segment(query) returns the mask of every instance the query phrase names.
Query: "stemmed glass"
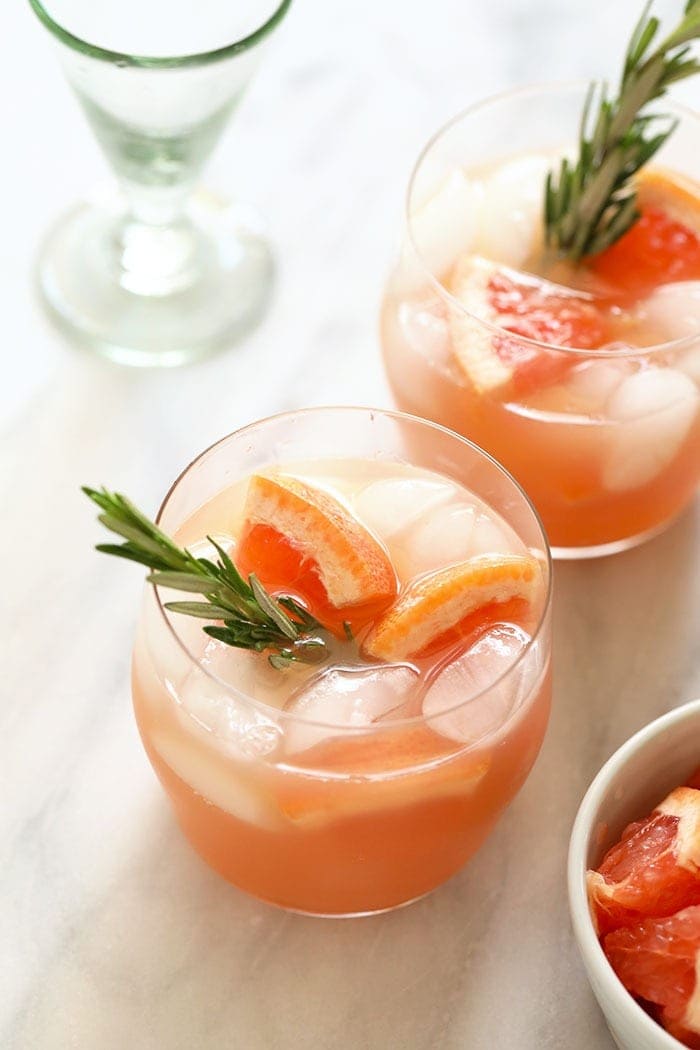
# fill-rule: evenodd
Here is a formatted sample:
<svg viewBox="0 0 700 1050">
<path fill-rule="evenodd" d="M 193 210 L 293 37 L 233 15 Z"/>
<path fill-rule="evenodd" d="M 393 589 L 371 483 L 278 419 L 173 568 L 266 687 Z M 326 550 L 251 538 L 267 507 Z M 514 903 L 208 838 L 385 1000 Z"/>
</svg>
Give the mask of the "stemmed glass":
<svg viewBox="0 0 700 1050">
<path fill-rule="evenodd" d="M 231 343 L 259 319 L 269 296 L 273 270 L 271 252 L 249 207 L 231 205 L 212 193 L 192 192 L 197 178 L 259 62 L 266 42 L 286 12 L 292 0 L 242 0 L 232 5 L 212 0 L 114 0 L 28 0 L 57 43 L 64 71 L 116 176 L 121 193 L 80 204 L 59 220 L 44 244 L 38 267 L 39 289 L 52 317 L 69 336 L 119 362 L 135 365 L 174 365 L 207 355 Z"/>
</svg>

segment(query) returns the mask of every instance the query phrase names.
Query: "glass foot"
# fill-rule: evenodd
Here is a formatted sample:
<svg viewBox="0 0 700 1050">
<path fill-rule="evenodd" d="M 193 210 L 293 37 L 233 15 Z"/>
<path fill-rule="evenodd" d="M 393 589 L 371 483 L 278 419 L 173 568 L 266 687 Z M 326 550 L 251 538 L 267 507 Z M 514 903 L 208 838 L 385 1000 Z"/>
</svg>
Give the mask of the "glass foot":
<svg viewBox="0 0 700 1050">
<path fill-rule="evenodd" d="M 41 297 L 51 317 L 69 338 L 119 363 L 135 366 L 174 366 L 202 358 L 230 346 L 260 321 L 269 300 L 273 279 L 273 259 L 255 212 L 246 206 L 230 204 L 203 190 L 192 197 L 185 220 L 172 227 L 145 226 L 129 219 L 121 202 L 115 200 L 80 204 L 60 219 L 43 244 L 37 274 Z"/>
</svg>

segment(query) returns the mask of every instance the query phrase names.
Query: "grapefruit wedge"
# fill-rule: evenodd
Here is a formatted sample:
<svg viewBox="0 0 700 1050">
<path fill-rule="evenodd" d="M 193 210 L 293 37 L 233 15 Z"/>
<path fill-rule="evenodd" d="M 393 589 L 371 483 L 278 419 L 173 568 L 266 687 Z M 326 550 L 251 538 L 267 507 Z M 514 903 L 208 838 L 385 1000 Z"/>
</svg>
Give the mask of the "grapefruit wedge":
<svg viewBox="0 0 700 1050">
<path fill-rule="evenodd" d="M 673 791 L 649 817 L 627 826 L 619 842 L 608 851 L 597 871 L 588 871 L 587 878 L 589 899 L 599 935 L 603 936 L 612 930 L 638 922 L 648 917 L 665 917 L 689 905 L 700 904 L 700 790 L 680 786 Z"/>
<path fill-rule="evenodd" d="M 498 619 L 521 621 L 541 591 L 542 575 L 539 562 L 531 555 L 486 554 L 452 565 L 419 579 L 407 588 L 381 618 L 376 621 L 363 643 L 363 652 L 370 657 L 393 662 L 398 662 L 435 652 L 469 636 L 473 631 Z"/>
<path fill-rule="evenodd" d="M 700 953 L 700 905 L 693 905 L 664 918 L 650 918 L 630 927 L 617 930 L 607 935 L 603 942 L 605 954 L 626 989 L 632 994 L 660 1008 L 659 1019 L 669 1032 L 690 1048 L 700 1048 L 700 991 L 697 987 L 696 975 Z"/>
<path fill-rule="evenodd" d="M 603 315 L 589 298 L 559 286 L 500 266 L 479 256 L 467 255 L 458 260 L 448 288 L 464 309 L 454 306 L 450 308 L 449 319 L 453 350 L 460 367 L 478 393 L 513 393 L 521 395 L 558 381 L 574 363 L 568 355 L 546 349 L 518 340 L 517 336 L 554 346 L 593 349 L 606 343 L 606 331 Z"/>
<path fill-rule="evenodd" d="M 455 754 L 455 745 L 426 726 L 383 728 L 369 734 L 332 736 L 291 759 L 295 767 L 294 772 L 281 780 L 278 790 L 278 804 L 281 811 L 293 824 L 312 827 L 339 819 L 402 808 L 446 798 L 467 798 L 474 792 L 488 772 L 491 760 L 489 754 Z M 303 775 L 305 769 L 323 771 L 323 778 Z"/>
<path fill-rule="evenodd" d="M 640 218 L 619 240 L 590 260 L 590 269 L 600 278 L 638 298 L 662 284 L 700 279 L 700 205 L 696 187 L 687 187 L 658 171 L 646 173 L 640 180 L 637 187 Z"/>
<path fill-rule="evenodd" d="M 266 587 L 273 591 L 291 593 L 300 598 L 316 618 L 341 637 L 345 621 L 355 631 L 388 605 L 398 592 L 396 574 L 385 550 L 369 531 L 337 500 L 324 491 L 294 477 L 255 475 L 250 480 L 244 514 L 244 523 L 237 552 L 237 566 L 244 575 L 255 573 Z"/>
</svg>

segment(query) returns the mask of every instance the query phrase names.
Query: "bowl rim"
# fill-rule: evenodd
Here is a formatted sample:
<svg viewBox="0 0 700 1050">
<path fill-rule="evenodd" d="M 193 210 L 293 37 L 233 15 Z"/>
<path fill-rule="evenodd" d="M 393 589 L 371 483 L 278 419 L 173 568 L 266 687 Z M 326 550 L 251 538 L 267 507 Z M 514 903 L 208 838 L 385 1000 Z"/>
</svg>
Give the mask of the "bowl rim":
<svg viewBox="0 0 700 1050">
<path fill-rule="evenodd" d="M 605 989 L 617 1012 L 624 1014 L 639 1034 L 655 1040 L 659 1050 L 680 1050 L 684 1046 L 653 1020 L 624 987 L 607 960 L 595 931 L 589 909 L 586 888 L 587 853 L 593 829 L 593 822 L 603 797 L 613 779 L 627 764 L 632 757 L 671 728 L 688 721 L 700 720 L 700 697 L 686 702 L 657 718 L 643 727 L 618 748 L 603 765 L 589 786 L 581 802 L 572 828 L 567 861 L 567 880 L 570 916 L 576 942 L 588 974 L 594 973 Z"/>
</svg>

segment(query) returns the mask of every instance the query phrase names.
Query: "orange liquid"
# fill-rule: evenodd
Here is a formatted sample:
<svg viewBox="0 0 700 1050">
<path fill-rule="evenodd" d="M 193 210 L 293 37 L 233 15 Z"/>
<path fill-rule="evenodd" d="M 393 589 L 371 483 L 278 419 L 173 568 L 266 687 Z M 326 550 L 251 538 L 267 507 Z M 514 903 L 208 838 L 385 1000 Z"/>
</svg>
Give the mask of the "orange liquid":
<svg viewBox="0 0 700 1050">
<path fill-rule="evenodd" d="M 382 749 L 374 733 L 339 741 L 324 763 L 323 744 L 313 749 L 315 756 L 298 755 L 294 766 L 247 762 L 237 775 L 270 806 L 270 827 L 238 818 L 198 792 L 168 765 L 153 742 L 165 730 L 182 735 L 174 703 L 164 694 L 154 698 L 154 681 L 145 651 L 137 646 L 133 675 L 133 695 L 137 722 L 147 754 L 174 807 L 180 826 L 193 847 L 214 870 L 239 888 L 270 903 L 312 914 L 348 915 L 387 909 L 420 897 L 456 873 L 479 848 L 503 810 L 521 787 L 538 753 L 549 715 L 551 684 L 548 670 L 527 702 L 488 746 L 464 749 L 424 727 L 419 763 L 415 763 L 416 740 L 409 727 L 381 731 L 392 735 L 393 770 L 367 774 L 366 754 L 379 751 L 376 767 L 381 767 Z M 221 761 L 208 753 L 207 762 Z"/>
<path fill-rule="evenodd" d="M 491 278 L 492 321 L 504 310 L 508 335 L 474 324 L 461 330 L 446 300 L 435 287 L 411 275 L 410 261 L 404 258 L 389 285 L 382 309 L 381 332 L 386 370 L 398 408 L 448 426 L 485 449 L 514 474 L 539 510 L 551 545 L 560 548 L 595 548 L 642 536 L 672 519 L 691 500 L 700 479 L 700 345 L 686 343 L 676 351 L 633 353 L 693 333 L 694 288 L 700 291 L 700 187 L 652 168 L 639 182 L 642 219 L 611 247 L 581 267 L 550 259 L 536 247 L 523 269 L 594 297 L 588 302 L 576 300 L 566 309 L 567 295 L 546 299 L 532 283 L 517 297 L 510 279 Z M 627 385 L 623 406 L 611 410 L 609 400 L 581 396 L 576 377 L 587 355 L 550 351 L 518 341 L 517 334 L 547 343 L 591 349 L 615 345 L 628 347 L 632 353 L 615 361 L 627 379 L 649 368 L 666 371 L 659 379 L 670 393 L 666 408 L 655 409 L 651 382 L 639 397 L 640 385 Z M 510 380 L 491 384 L 474 381 L 474 361 L 460 364 L 454 338 L 467 342 L 487 368 L 500 358 L 513 368 Z M 655 288 L 675 285 L 678 297 L 662 311 L 646 305 Z M 448 287 L 472 249 L 466 244 L 445 271 L 435 275 Z M 673 432 L 676 390 L 681 404 L 676 436 Z M 669 329 L 687 314 L 687 328 Z M 609 368 L 603 355 L 587 362 Z M 659 469 L 639 465 L 658 457 Z"/>
<path fill-rule="evenodd" d="M 691 501 L 700 479 L 700 413 L 670 463 L 647 483 L 622 492 L 607 491 L 601 478 L 605 458 L 615 428 L 628 425 L 565 413 L 523 413 L 514 403 L 476 392 L 459 373 L 456 366 L 434 361 L 416 339 L 406 334 L 398 318 L 403 303 L 394 297 L 386 297 L 382 314 L 382 339 L 386 369 L 396 404 L 400 410 L 433 420 L 465 436 L 489 452 L 515 476 L 538 509 L 552 547 L 592 547 L 626 539 L 657 528 L 677 515 Z M 430 308 L 439 322 L 441 307 L 433 303 Z"/>
<path fill-rule="evenodd" d="M 208 864 L 234 885 L 270 903 L 313 914 L 346 915 L 384 910 L 420 897 L 456 872 L 473 855 L 526 778 L 538 752 L 546 727 L 550 703 L 548 625 L 491 691 L 487 677 L 470 691 L 475 703 L 465 705 L 466 720 L 456 727 L 444 712 L 459 704 L 467 685 L 452 685 L 454 698 L 421 718 L 424 693 L 445 661 L 458 655 L 443 646 L 470 647 L 466 621 L 460 622 L 458 636 L 442 640 L 443 649 L 392 668 L 403 677 L 394 694 L 387 678 L 378 680 L 387 705 L 358 724 L 346 713 L 344 725 L 318 727 L 288 709 L 318 670 L 297 666 L 282 672 L 270 668 L 263 654 L 241 654 L 220 645 L 213 658 L 197 621 L 174 625 L 202 661 L 217 659 L 212 672 L 243 692 L 233 694 L 188 659 L 164 625 L 153 595 L 148 590 L 134 654 L 132 683 L 135 712 L 144 746 L 189 841 Z M 472 494 L 444 478 L 401 465 L 348 460 L 344 467 L 335 464 L 333 478 L 350 506 L 369 481 L 388 479 L 443 486 L 441 507 L 464 508 L 464 498 L 475 512 L 474 543 L 484 522 L 493 525 L 497 543 L 526 548 L 507 523 Z M 234 558 L 255 557 L 243 523 L 246 480 L 214 496 L 182 524 L 176 536 L 189 546 L 206 535 L 227 532 Z M 539 619 L 545 587 L 529 607 L 522 599 L 485 605 L 482 620 L 469 628 L 480 639 L 488 621 L 523 623 Z M 408 538 L 401 532 L 385 541 L 393 564 L 401 564 L 401 587 L 421 572 L 410 568 Z M 335 678 L 315 719 L 344 710 L 343 679 Z M 344 639 L 329 659 L 329 666 L 361 668 L 356 647 Z M 297 562 L 286 560 L 292 582 L 307 598 Z M 370 704 L 367 684 L 361 685 L 362 704 Z M 436 555 L 450 565 L 447 546 Z M 430 545 L 441 548 L 442 532 Z"/>
</svg>

